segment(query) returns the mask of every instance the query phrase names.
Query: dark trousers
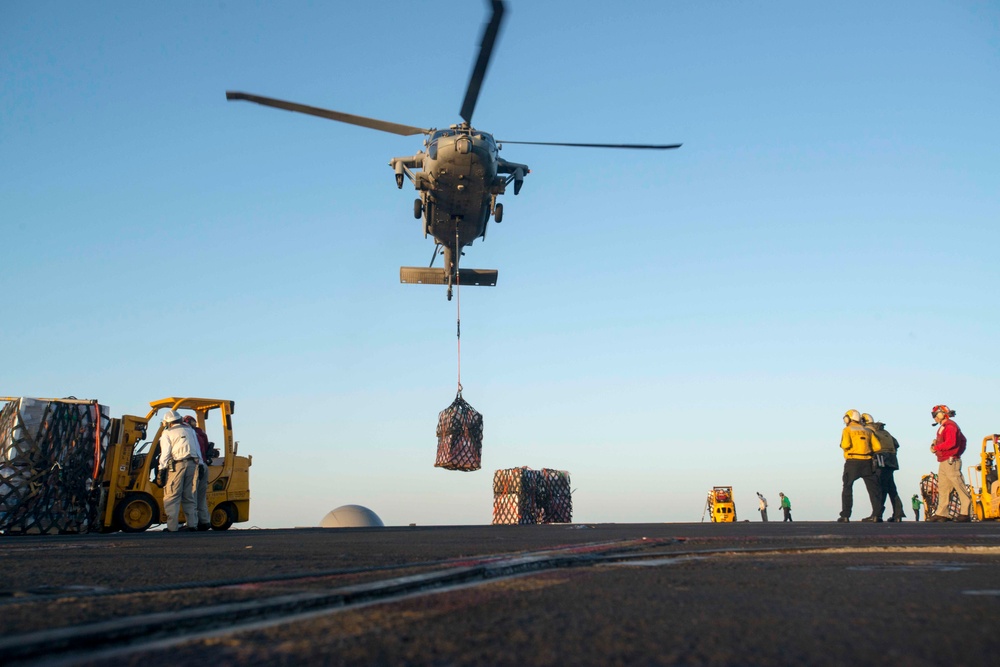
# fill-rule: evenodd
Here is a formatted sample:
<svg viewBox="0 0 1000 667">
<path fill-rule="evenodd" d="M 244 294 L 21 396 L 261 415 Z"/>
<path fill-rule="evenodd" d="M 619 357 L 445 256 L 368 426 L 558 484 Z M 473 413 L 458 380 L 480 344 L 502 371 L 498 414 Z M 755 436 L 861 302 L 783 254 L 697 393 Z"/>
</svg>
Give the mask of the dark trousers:
<svg viewBox="0 0 1000 667">
<path fill-rule="evenodd" d="M 863 479 L 869 496 L 873 515 L 881 517 L 884 510 L 881 500 L 881 488 L 870 459 L 847 459 L 844 466 L 841 517 L 850 518 L 853 505 L 853 484 L 858 479 Z"/>
<path fill-rule="evenodd" d="M 879 479 L 881 490 L 880 498 L 881 502 L 880 506 L 884 508 L 886 503 L 887 498 L 890 500 L 892 509 L 892 518 L 896 520 L 900 520 L 904 517 L 902 502 L 898 494 L 897 488 L 894 481 L 894 469 L 889 467 L 884 467 L 879 469 Z"/>
<path fill-rule="evenodd" d="M 784 513 L 784 517 L 783 521 L 788 522 L 789 522 L 793 521 L 791 515 L 791 510 L 792 509 L 783 507 L 782 509 Z"/>
</svg>

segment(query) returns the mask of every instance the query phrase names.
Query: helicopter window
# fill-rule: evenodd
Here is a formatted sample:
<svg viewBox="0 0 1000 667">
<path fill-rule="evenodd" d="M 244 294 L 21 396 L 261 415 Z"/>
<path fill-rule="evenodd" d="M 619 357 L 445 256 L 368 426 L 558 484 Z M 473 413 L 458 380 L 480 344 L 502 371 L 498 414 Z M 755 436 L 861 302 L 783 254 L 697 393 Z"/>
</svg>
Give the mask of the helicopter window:
<svg viewBox="0 0 1000 667">
<path fill-rule="evenodd" d="M 437 159 L 437 141 L 441 138 L 454 136 L 458 133 L 450 128 L 446 130 L 439 130 L 433 133 L 428 143 L 428 154 L 431 159 Z"/>
</svg>

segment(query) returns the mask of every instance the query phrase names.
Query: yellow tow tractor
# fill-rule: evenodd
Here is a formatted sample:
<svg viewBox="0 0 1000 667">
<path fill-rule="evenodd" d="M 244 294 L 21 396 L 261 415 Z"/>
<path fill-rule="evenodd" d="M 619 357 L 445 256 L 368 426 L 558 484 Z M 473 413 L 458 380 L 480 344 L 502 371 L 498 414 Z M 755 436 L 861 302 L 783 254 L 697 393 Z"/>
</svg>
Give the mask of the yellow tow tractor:
<svg viewBox="0 0 1000 667">
<path fill-rule="evenodd" d="M 730 486 L 716 486 L 709 492 L 706 506 L 709 512 L 712 522 L 736 522 L 736 513 L 732 487 Z"/>
<path fill-rule="evenodd" d="M 234 401 L 202 398 L 169 397 L 150 403 L 151 411 L 144 417 L 124 415 L 119 419 L 112 419 L 110 444 L 107 451 L 102 487 L 104 502 L 101 510 L 103 531 L 143 532 L 153 525 L 167 522 L 163 507 L 163 489 L 154 483 L 160 454 L 159 442 L 163 427 L 160 423 L 154 437 L 146 441 L 148 426 L 159 411 L 171 410 L 194 416 L 199 427 L 206 431 L 210 440 L 222 441 L 222 448 L 214 444 L 216 455 L 209 466 L 208 491 L 207 496 L 212 528 L 216 530 L 227 530 L 232 524 L 249 521 L 249 469 L 252 462 L 252 456 L 237 456 L 238 444 L 233 438 L 232 417 L 235 407 Z M 186 521 L 182 511 L 180 521 Z"/>
<path fill-rule="evenodd" d="M 984 437 L 982 443 L 980 465 L 969 467 L 969 476 L 972 504 L 976 517 L 980 520 L 995 520 L 1000 519 L 1000 480 L 998 476 L 997 462 L 1000 457 L 1000 433 Z"/>
</svg>

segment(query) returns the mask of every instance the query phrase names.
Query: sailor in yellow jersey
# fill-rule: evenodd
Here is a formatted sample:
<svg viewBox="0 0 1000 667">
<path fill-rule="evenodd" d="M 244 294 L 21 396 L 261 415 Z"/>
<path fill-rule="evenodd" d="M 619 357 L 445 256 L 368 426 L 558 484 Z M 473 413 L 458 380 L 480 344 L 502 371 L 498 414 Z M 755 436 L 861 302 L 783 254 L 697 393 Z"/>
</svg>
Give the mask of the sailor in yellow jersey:
<svg viewBox="0 0 1000 667">
<path fill-rule="evenodd" d="M 872 514 L 861 521 L 881 522 L 883 510 L 880 485 L 872 465 L 873 441 L 875 435 L 861 423 L 862 416 L 858 410 L 851 409 L 846 412 L 843 418 L 845 426 L 842 432 L 841 446 L 845 459 L 843 476 L 842 509 L 838 522 L 848 522 L 852 513 L 853 501 L 853 484 L 859 478 L 864 481 L 872 507 Z"/>
</svg>

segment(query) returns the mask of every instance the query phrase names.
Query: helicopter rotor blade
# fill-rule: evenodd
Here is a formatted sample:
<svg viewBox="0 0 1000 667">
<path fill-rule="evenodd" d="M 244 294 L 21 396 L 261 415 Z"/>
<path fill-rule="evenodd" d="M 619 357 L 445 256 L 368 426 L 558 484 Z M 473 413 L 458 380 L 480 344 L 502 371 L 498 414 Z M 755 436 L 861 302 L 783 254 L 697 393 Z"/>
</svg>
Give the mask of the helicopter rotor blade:
<svg viewBox="0 0 1000 667">
<path fill-rule="evenodd" d="M 466 123 L 471 125 L 471 120 L 478 98 L 483 80 L 491 57 L 492 51 L 498 35 L 504 12 L 504 5 L 502 0 L 491 0 L 492 15 L 483 32 L 479 54 L 471 75 L 465 98 L 462 105 L 460 115 Z"/>
<path fill-rule="evenodd" d="M 410 136 L 420 134 L 429 134 L 432 130 L 384 121 L 372 118 L 344 113 L 266 97 L 240 92 L 226 91 L 226 99 L 231 101 L 238 100 L 243 100 L 271 107 L 310 115 L 404 136 Z"/>
<path fill-rule="evenodd" d="M 505 141 L 497 139 L 497 144 L 510 144 L 533 145 L 556 146 L 598 148 L 633 149 L 666 150 L 667 149 L 677 149 L 684 144 L 619 144 L 597 143 L 581 143 L 547 142 L 515 141 Z"/>
</svg>

